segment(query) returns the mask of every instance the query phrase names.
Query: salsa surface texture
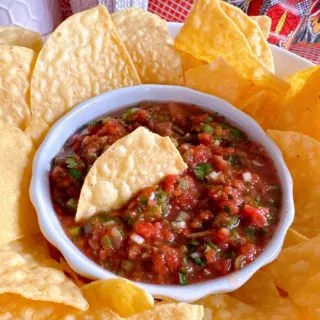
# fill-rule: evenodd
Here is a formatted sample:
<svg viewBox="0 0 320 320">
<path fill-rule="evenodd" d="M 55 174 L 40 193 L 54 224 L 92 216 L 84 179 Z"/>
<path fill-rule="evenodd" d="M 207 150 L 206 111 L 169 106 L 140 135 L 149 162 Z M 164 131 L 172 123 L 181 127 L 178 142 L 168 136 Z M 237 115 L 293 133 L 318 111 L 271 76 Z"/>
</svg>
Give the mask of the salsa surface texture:
<svg viewBox="0 0 320 320">
<path fill-rule="evenodd" d="M 106 116 L 90 123 L 71 137 L 53 161 L 50 176 L 51 194 L 55 210 L 67 234 L 79 249 L 103 268 L 135 281 L 160 284 L 188 284 L 216 278 L 242 268 L 256 258 L 265 248 L 277 227 L 282 195 L 279 179 L 273 163 L 263 147 L 247 138 L 243 132 L 232 126 L 220 115 L 206 112 L 196 106 L 180 103 L 143 102 L 136 106 L 126 109 L 118 116 Z M 111 145 L 120 138 L 130 133 L 140 126 L 144 126 L 150 130 L 163 136 L 170 136 L 189 168 L 179 176 L 169 175 L 157 185 L 142 190 L 121 209 L 97 214 L 85 222 L 76 223 L 74 218 L 82 185 L 87 174 L 94 161 Z"/>
</svg>

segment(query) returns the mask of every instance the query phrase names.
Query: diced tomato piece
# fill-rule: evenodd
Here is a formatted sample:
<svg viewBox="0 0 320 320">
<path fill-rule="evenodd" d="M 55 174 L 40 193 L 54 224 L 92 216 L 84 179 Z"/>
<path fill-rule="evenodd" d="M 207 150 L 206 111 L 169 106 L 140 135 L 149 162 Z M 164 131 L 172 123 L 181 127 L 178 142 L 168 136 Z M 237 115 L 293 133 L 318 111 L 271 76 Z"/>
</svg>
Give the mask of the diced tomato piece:
<svg viewBox="0 0 320 320">
<path fill-rule="evenodd" d="M 224 228 L 220 228 L 216 233 L 214 237 L 215 238 L 215 242 L 219 244 L 225 244 L 229 242 L 230 240 L 230 231 L 226 228 L 222 227 Z"/>
<path fill-rule="evenodd" d="M 206 133 L 199 133 L 198 136 L 198 138 L 202 144 L 207 145 L 211 142 L 211 138 L 212 138 L 210 134 Z"/>
<path fill-rule="evenodd" d="M 155 231 L 156 231 L 152 223 L 148 222 L 138 221 L 138 222 L 134 224 L 134 231 L 138 234 L 145 238 L 145 239 L 149 239 L 155 236 Z"/>
<path fill-rule="evenodd" d="M 168 269 L 166 265 L 165 256 L 162 254 L 157 254 L 152 257 L 152 259 L 153 263 L 155 272 L 161 275 L 164 275 L 168 273 Z"/>
<path fill-rule="evenodd" d="M 217 257 L 217 255 L 216 250 L 215 250 L 213 248 L 206 250 L 205 255 L 205 256 L 208 263 L 214 263 L 216 261 Z"/>
<path fill-rule="evenodd" d="M 211 157 L 211 152 L 209 148 L 201 144 L 193 148 L 193 156 L 195 164 L 200 164 L 208 162 L 208 161 Z"/>
<path fill-rule="evenodd" d="M 242 217 L 249 220 L 250 223 L 254 226 L 259 227 L 263 227 L 268 226 L 267 216 L 269 213 L 269 208 L 257 208 L 246 204 L 241 212 Z"/>
<path fill-rule="evenodd" d="M 134 260 L 138 258 L 140 256 L 141 252 L 141 247 L 139 245 L 135 244 L 130 244 L 129 246 L 128 253 L 128 257 L 130 260 Z"/>
<path fill-rule="evenodd" d="M 214 268 L 222 275 L 224 275 L 228 273 L 231 269 L 231 264 L 232 266 L 231 259 L 223 259 L 216 261 L 214 264 Z"/>
<path fill-rule="evenodd" d="M 175 184 L 178 177 L 177 175 L 169 175 L 165 177 L 164 182 L 165 186 L 164 184 L 164 191 L 167 193 L 171 194 L 174 190 L 174 184 Z"/>
<path fill-rule="evenodd" d="M 170 247 L 166 247 L 165 250 L 165 258 L 166 264 L 170 272 L 176 272 L 180 266 L 181 264 L 181 262 L 179 258 L 179 254 L 178 250 Z"/>
<path fill-rule="evenodd" d="M 245 258 L 246 262 L 250 262 L 254 260 L 257 254 L 257 250 L 256 246 L 252 243 L 247 243 L 245 244 L 239 248 L 239 254 L 243 255 Z"/>
</svg>

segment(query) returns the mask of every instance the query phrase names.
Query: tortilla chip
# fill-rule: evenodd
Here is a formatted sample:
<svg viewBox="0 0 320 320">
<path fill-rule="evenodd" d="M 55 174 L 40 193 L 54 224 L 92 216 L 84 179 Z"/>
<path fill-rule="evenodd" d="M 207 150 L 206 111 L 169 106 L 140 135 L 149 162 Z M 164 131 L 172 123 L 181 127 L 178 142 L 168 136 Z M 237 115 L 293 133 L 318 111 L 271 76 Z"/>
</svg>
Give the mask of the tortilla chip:
<svg viewBox="0 0 320 320">
<path fill-rule="evenodd" d="M 29 89 L 32 65 L 34 57 L 34 51 L 28 48 L 0 45 L 0 96 L 1 100 L 0 111 L 0 119 L 8 123 L 23 129 L 25 127 L 25 123 L 30 116 L 30 112 L 27 100 L 27 92 Z"/>
<path fill-rule="evenodd" d="M 102 307 L 107 307 L 123 317 L 127 317 L 135 314 L 136 313 L 143 312 L 153 307 L 154 303 L 153 297 L 143 289 L 139 287 L 130 281 L 122 278 L 95 281 L 82 287 L 81 290 L 86 298 L 91 308 L 97 310 Z"/>
<path fill-rule="evenodd" d="M 254 315 L 256 314 L 257 310 L 256 308 L 240 301 L 226 294 L 218 294 L 214 295 L 210 295 L 196 302 L 201 305 L 212 310 L 212 319 L 217 320 L 224 320 L 228 319 L 233 320 L 254 319 Z"/>
<path fill-rule="evenodd" d="M 49 127 L 44 120 L 39 117 L 31 117 L 27 122 L 25 133 L 32 139 L 35 146 L 37 147 L 41 144 L 45 137 L 49 129 Z"/>
<path fill-rule="evenodd" d="M 310 238 L 320 234 L 320 147 L 320 142 L 300 133 L 287 131 L 285 132 L 273 130 L 268 130 L 268 134 L 278 145 L 282 152 L 287 165 L 291 173 L 293 179 L 295 206 L 295 219 L 293 224 L 293 228 L 303 235 Z"/>
<path fill-rule="evenodd" d="M 85 283 L 75 271 L 71 268 L 63 257 L 60 257 L 59 261 L 60 267 L 66 275 L 67 275 L 73 280 L 76 285 L 80 288 L 85 285 Z"/>
<path fill-rule="evenodd" d="M 8 293 L 20 295 L 27 299 L 45 301 L 65 304 L 81 310 L 85 310 L 89 307 L 81 293 L 79 288 L 68 278 L 64 274 L 61 270 L 58 263 L 49 257 L 48 252 L 44 244 L 42 237 L 26 238 L 12 242 L 10 244 L 0 247 L 0 259 L 1 263 L 0 270 L 0 294 L 4 294 Z"/>
<path fill-rule="evenodd" d="M 228 16 L 237 26 L 246 38 L 253 52 L 261 63 L 269 70 L 274 73 L 274 65 L 272 53 L 267 41 L 258 25 L 246 14 L 240 9 L 226 2 L 221 1 L 220 4 L 222 9 Z"/>
<path fill-rule="evenodd" d="M 287 248 L 303 242 L 309 239 L 292 228 L 289 228 L 289 229 L 286 235 L 284 243 L 283 248 Z"/>
<path fill-rule="evenodd" d="M 205 0 L 201 1 L 196 1 L 193 9 L 185 21 L 183 26 L 175 39 L 175 46 L 178 50 L 190 54 L 199 60 L 207 61 L 209 63 L 215 60 L 220 56 L 224 58 L 228 63 L 236 68 L 240 74 L 247 78 L 261 78 L 266 74 L 266 70 L 262 66 L 253 52 L 247 40 L 244 35 L 233 21 L 227 15 L 222 9 L 218 0 Z"/>
<path fill-rule="evenodd" d="M 290 91 L 289 89 L 284 99 L 283 105 L 284 104 L 285 105 L 302 90 L 305 85 L 313 73 L 320 68 L 319 66 L 315 66 L 304 69 L 303 69 L 291 75 L 287 80 L 290 85 Z"/>
<path fill-rule="evenodd" d="M 98 309 L 90 308 L 86 311 L 81 311 L 63 304 L 54 303 L 46 301 L 39 301 L 26 299 L 18 295 L 12 294 L 2 294 L 0 297 L 0 319 L 39 320 L 85 320 L 121 320 L 122 318 L 106 307 L 101 307 Z"/>
<path fill-rule="evenodd" d="M 199 301 L 199 302 L 212 310 L 212 320 L 253 320 L 257 319 L 262 320 L 288 320 L 286 319 L 295 320 L 299 320 L 299 313 L 290 299 L 280 297 L 271 304 L 260 305 L 258 308 L 251 305 L 244 303 L 237 299 L 225 294 L 218 294 L 209 296 Z"/>
<path fill-rule="evenodd" d="M 102 154 L 94 163 L 87 175 L 81 190 L 76 216 L 76 221 L 89 218 L 96 213 L 100 211 L 107 212 L 113 209 L 118 209 L 142 189 L 156 184 L 169 174 L 178 174 L 185 170 L 187 166 L 184 162 L 179 152 L 173 144 L 169 137 L 162 137 L 154 133 L 143 127 L 136 128 L 136 130 L 117 141 Z"/>
<path fill-rule="evenodd" d="M 251 19 L 258 24 L 261 29 L 262 32 L 266 40 L 268 38 L 270 33 L 272 21 L 270 17 L 265 15 L 261 16 L 250 16 Z"/>
<path fill-rule="evenodd" d="M 62 23 L 48 38 L 38 56 L 31 82 L 31 108 L 33 116 L 40 117 L 48 124 L 52 123 L 77 104 L 89 98 L 106 91 L 121 87 L 140 84 L 140 80 L 133 63 L 113 24 L 110 16 L 105 6 L 100 5 L 92 9 L 73 15 Z"/>
<path fill-rule="evenodd" d="M 195 68 L 204 65 L 208 64 L 207 63 L 201 60 L 199 60 L 195 58 L 191 55 L 185 52 L 180 51 L 179 53 L 181 60 L 182 65 L 184 72 L 192 68 Z"/>
<path fill-rule="evenodd" d="M 311 75 L 306 74 L 307 79 L 301 89 L 295 94 L 287 99 L 285 107 L 276 120 L 274 129 L 285 130 L 290 130 L 300 132 L 310 136 L 320 141 L 320 128 L 319 124 L 320 120 L 320 66 L 315 70 L 311 70 Z"/>
<path fill-rule="evenodd" d="M 245 90 L 253 83 L 241 76 L 234 67 L 227 63 L 223 58 L 219 57 L 212 63 L 187 70 L 185 74 L 186 84 L 187 87 L 207 93 L 217 96 L 235 105 L 237 104 Z"/>
<path fill-rule="evenodd" d="M 288 86 L 283 87 L 281 82 L 276 88 L 264 81 L 255 81 L 244 78 L 236 69 L 235 67 L 229 64 L 220 56 L 212 63 L 190 69 L 185 72 L 186 86 L 197 90 L 217 96 L 227 101 L 250 115 L 264 127 L 268 128 L 274 121 L 274 116 L 280 108 L 279 101 L 283 95 L 287 92 Z"/>
<path fill-rule="evenodd" d="M 281 289 L 285 290 L 294 301 L 297 302 L 295 298 L 299 296 L 299 293 L 308 282 L 311 279 L 319 273 L 320 257 L 320 252 L 319 248 L 320 242 L 320 235 L 318 236 L 291 247 L 283 249 L 276 261 L 264 268 L 265 271 L 270 273 L 274 278 L 276 283 Z M 318 289 L 320 289 L 320 282 L 317 283 Z M 320 293 L 318 290 L 318 297 Z"/>
<path fill-rule="evenodd" d="M 23 237 L 31 233 L 35 233 L 39 231 L 36 214 L 29 198 L 29 185 L 31 177 L 31 172 L 32 158 L 34 151 L 31 139 L 19 129 L 0 121 L 0 167 L 1 171 L 0 180 L 0 226 L 2 226 L 2 230 L 0 234 L 0 246 Z"/>
<path fill-rule="evenodd" d="M 318 272 L 302 285 L 302 287 L 296 292 L 292 296 L 294 300 L 299 306 L 306 307 L 309 309 L 319 310 L 320 306 L 320 302 L 319 298 L 320 292 L 320 271 L 318 271 Z"/>
<path fill-rule="evenodd" d="M 282 91 L 276 92 L 269 88 L 266 87 L 261 90 L 255 93 L 247 95 L 245 98 L 239 101 L 239 108 L 251 116 L 255 121 L 259 123 L 261 127 L 265 129 L 269 129 L 274 128 L 276 115 L 284 108 L 283 103 L 283 98 L 286 94 L 287 90 L 285 89 L 281 92 Z"/>
<path fill-rule="evenodd" d="M 33 50 L 38 53 L 42 46 L 43 42 L 40 33 L 27 29 L 17 26 L 2 26 L 0 29 L 0 45 L 4 45 L 17 46 L 29 48 Z"/>
<path fill-rule="evenodd" d="M 261 308 L 265 307 L 269 308 L 271 304 L 272 305 L 276 305 L 280 298 L 280 296 L 272 276 L 264 271 L 258 271 L 244 285 L 237 290 L 231 293 L 231 296 L 243 302 L 253 306 Z"/>
<path fill-rule="evenodd" d="M 127 320 L 163 320 L 161 319 L 170 320 L 186 320 L 184 319 L 193 320 L 202 320 L 204 315 L 204 310 L 202 306 L 183 303 L 176 303 L 172 304 L 160 304 L 155 306 L 154 308 L 143 313 L 137 314 L 131 317 L 127 318 Z"/>
<path fill-rule="evenodd" d="M 64 305 L 50 302 L 39 301 L 26 299 L 18 295 L 12 294 L 0 294 L 0 319 L 14 319 L 25 320 L 30 319 L 45 320 L 49 319 L 54 320 L 59 319 L 63 319 L 63 315 L 71 311 L 75 312 L 75 309 L 68 307 Z"/>
<path fill-rule="evenodd" d="M 112 19 L 119 34 L 133 60 L 141 79 L 142 83 L 165 84 L 182 85 L 184 84 L 182 67 L 180 57 L 173 47 L 173 42 L 168 33 L 166 21 L 154 14 L 144 10 L 135 8 L 131 8 L 126 10 L 117 12 L 112 15 Z"/>
</svg>

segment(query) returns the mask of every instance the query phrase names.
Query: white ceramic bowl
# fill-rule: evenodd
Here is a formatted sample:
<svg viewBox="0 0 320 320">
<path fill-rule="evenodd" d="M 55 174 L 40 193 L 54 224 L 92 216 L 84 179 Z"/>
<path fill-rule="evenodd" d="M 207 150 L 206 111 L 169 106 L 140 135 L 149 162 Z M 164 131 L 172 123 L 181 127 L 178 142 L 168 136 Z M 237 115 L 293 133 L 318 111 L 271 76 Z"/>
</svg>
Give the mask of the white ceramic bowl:
<svg viewBox="0 0 320 320">
<path fill-rule="evenodd" d="M 148 85 L 137 86 L 119 89 L 100 95 L 80 104 L 56 123 L 52 128 L 36 154 L 33 164 L 33 175 L 30 190 L 30 195 L 37 212 L 40 226 L 43 233 L 47 240 L 60 250 L 67 261 L 74 270 L 83 276 L 93 279 L 104 279 L 118 276 L 100 267 L 84 255 L 68 238 L 60 224 L 52 205 L 49 184 L 49 173 L 52 160 L 61 149 L 68 138 L 81 127 L 90 121 L 106 113 L 117 111 L 125 106 L 132 105 L 145 100 L 162 101 L 179 101 L 198 105 L 209 111 L 217 112 L 225 116 L 232 124 L 241 129 L 253 140 L 263 145 L 274 162 L 280 177 L 283 194 L 281 215 L 278 227 L 273 237 L 261 255 L 257 259 L 240 270 L 228 275 L 212 280 L 186 286 L 172 285 L 158 285 L 137 283 L 155 296 L 159 297 L 163 296 L 187 302 L 193 301 L 209 294 L 233 291 L 245 283 L 258 269 L 274 260 L 280 252 L 287 230 L 293 221 L 294 215 L 293 190 L 292 179 L 283 159 L 280 150 L 253 119 L 219 98 L 182 87 L 174 86 Z"/>
</svg>

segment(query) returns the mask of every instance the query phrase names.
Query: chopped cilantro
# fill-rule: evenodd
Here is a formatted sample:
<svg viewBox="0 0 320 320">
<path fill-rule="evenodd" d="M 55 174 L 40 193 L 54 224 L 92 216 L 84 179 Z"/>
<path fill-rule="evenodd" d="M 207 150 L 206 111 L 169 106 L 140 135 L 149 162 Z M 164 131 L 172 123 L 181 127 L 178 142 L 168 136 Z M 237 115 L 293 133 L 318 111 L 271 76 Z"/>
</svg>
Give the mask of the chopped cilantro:
<svg viewBox="0 0 320 320">
<path fill-rule="evenodd" d="M 233 155 L 231 155 L 228 160 L 233 167 L 241 167 L 241 162 L 237 156 Z"/>
<path fill-rule="evenodd" d="M 139 199 L 140 204 L 145 206 L 148 205 L 149 199 L 148 198 L 144 196 L 140 196 Z"/>
<path fill-rule="evenodd" d="M 260 198 L 258 195 L 257 197 L 253 199 L 253 205 L 258 208 L 261 207 L 262 203 Z"/>
<path fill-rule="evenodd" d="M 132 121 L 131 116 L 135 114 L 139 109 L 140 108 L 130 108 L 126 110 L 121 114 L 121 116 L 124 121 L 128 121 L 128 122 Z"/>
<path fill-rule="evenodd" d="M 211 116 L 207 116 L 207 120 L 206 118 L 205 123 L 209 123 L 213 121 L 213 118 Z"/>
<path fill-rule="evenodd" d="M 70 198 L 66 203 L 66 205 L 67 209 L 68 209 L 73 212 L 75 212 L 77 209 L 78 201 L 74 198 Z"/>
<path fill-rule="evenodd" d="M 200 244 L 200 242 L 196 240 L 193 239 L 190 243 L 191 245 L 196 246 Z"/>
<path fill-rule="evenodd" d="M 202 163 L 202 164 L 195 166 L 193 170 L 196 177 L 200 180 L 204 180 L 205 176 L 213 170 L 212 165 L 209 163 Z"/>
<path fill-rule="evenodd" d="M 222 128 L 225 129 L 227 129 L 230 133 L 231 135 L 237 139 L 242 139 L 244 137 L 244 133 L 242 131 L 231 126 L 226 124 L 222 124 Z"/>
<path fill-rule="evenodd" d="M 201 131 L 205 133 L 212 133 L 214 131 L 213 127 L 205 123 L 202 123 L 201 126 Z"/>
<path fill-rule="evenodd" d="M 256 238 L 256 236 L 257 230 L 255 228 L 251 227 L 248 227 L 244 229 L 245 234 L 250 242 L 255 242 Z"/>
<path fill-rule="evenodd" d="M 104 249 L 108 249 L 113 247 L 113 245 L 111 239 L 110 240 L 109 236 L 106 236 L 106 235 L 102 237 L 101 242 Z"/>
<path fill-rule="evenodd" d="M 281 191 L 281 187 L 278 185 L 272 185 L 271 188 L 271 190 L 275 191 L 280 193 Z"/>
<path fill-rule="evenodd" d="M 230 214 L 231 212 L 230 207 L 226 205 L 225 205 L 223 210 L 225 210 L 223 211 Z"/>
<path fill-rule="evenodd" d="M 181 285 L 187 285 L 188 283 L 187 277 L 185 273 L 181 271 L 179 271 L 179 281 Z"/>
<path fill-rule="evenodd" d="M 67 163 L 67 168 L 72 169 L 77 168 L 78 165 L 76 161 L 73 157 L 67 157 L 65 160 L 66 165 Z"/>
<path fill-rule="evenodd" d="M 206 247 L 205 250 L 206 252 L 212 249 L 216 250 L 214 251 L 219 251 L 219 247 L 215 244 L 210 241 L 206 243 Z"/>
<path fill-rule="evenodd" d="M 205 264 L 205 259 L 200 257 L 194 257 L 196 258 L 191 257 L 191 258 L 195 264 L 199 265 L 200 266 L 204 266 Z"/>
<path fill-rule="evenodd" d="M 75 237 L 79 236 L 81 231 L 81 227 L 77 226 L 75 227 L 74 227 L 70 229 L 69 228 L 69 233 L 71 237 Z"/>
<path fill-rule="evenodd" d="M 133 262 L 128 260 L 124 260 L 121 265 L 122 269 L 123 269 L 128 272 L 132 269 L 133 265 Z"/>
<path fill-rule="evenodd" d="M 82 177 L 82 173 L 79 170 L 72 168 L 68 170 L 68 172 L 69 176 L 70 176 L 75 179 L 78 180 Z"/>
</svg>

